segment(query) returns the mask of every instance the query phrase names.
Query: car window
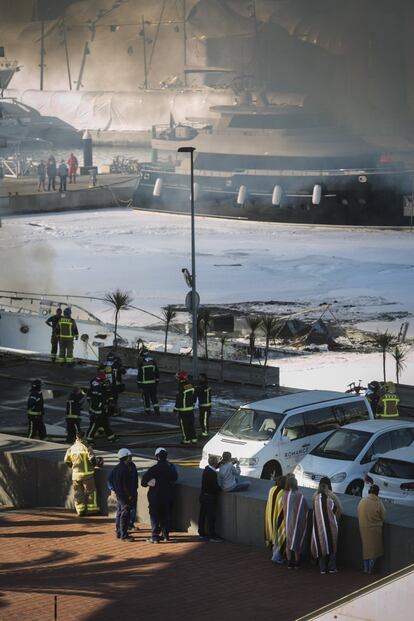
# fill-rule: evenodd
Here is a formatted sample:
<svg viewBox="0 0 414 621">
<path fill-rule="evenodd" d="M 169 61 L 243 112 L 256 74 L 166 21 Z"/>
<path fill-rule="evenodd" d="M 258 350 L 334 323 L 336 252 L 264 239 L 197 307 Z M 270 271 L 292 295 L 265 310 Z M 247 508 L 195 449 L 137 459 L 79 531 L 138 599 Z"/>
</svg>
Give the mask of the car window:
<svg viewBox="0 0 414 621">
<path fill-rule="evenodd" d="M 273 437 L 276 430 L 283 419 L 283 414 L 257 411 L 247 408 L 240 408 L 221 428 L 220 433 L 227 436 L 232 436 L 241 439 L 264 440 L 268 440 Z"/>
<path fill-rule="evenodd" d="M 332 407 L 328 407 L 324 408 L 321 408 L 317 410 L 308 411 L 304 413 L 304 422 L 307 436 L 330 431 L 338 427 L 338 421 L 334 414 Z"/>
<path fill-rule="evenodd" d="M 408 446 L 413 442 L 414 438 L 414 428 L 402 428 L 390 432 L 391 438 L 392 449 L 396 449 Z"/>
<path fill-rule="evenodd" d="M 282 436 L 287 438 L 292 441 L 304 437 L 306 434 L 306 429 L 305 429 L 303 413 L 291 415 L 286 421 L 283 428 Z"/>
<path fill-rule="evenodd" d="M 380 458 L 374 465 L 371 470 L 372 473 L 393 478 L 408 479 L 414 479 L 414 463 L 406 461 L 401 461 L 384 458 Z"/>
<path fill-rule="evenodd" d="M 371 445 L 361 461 L 361 463 L 366 463 L 371 460 L 373 455 L 376 455 L 388 452 L 388 451 L 392 450 L 391 437 L 391 432 L 387 432 L 379 436 Z"/>
<path fill-rule="evenodd" d="M 357 430 L 342 428 L 335 431 L 326 438 L 316 447 L 311 452 L 311 454 L 330 459 L 334 459 L 352 461 L 359 455 L 361 451 L 371 438 L 372 434 L 368 432 Z"/>
<path fill-rule="evenodd" d="M 353 402 L 344 404 L 340 407 L 343 409 L 345 421 L 344 424 L 348 424 L 351 423 L 370 419 L 368 410 L 364 401 L 361 400 Z"/>
</svg>

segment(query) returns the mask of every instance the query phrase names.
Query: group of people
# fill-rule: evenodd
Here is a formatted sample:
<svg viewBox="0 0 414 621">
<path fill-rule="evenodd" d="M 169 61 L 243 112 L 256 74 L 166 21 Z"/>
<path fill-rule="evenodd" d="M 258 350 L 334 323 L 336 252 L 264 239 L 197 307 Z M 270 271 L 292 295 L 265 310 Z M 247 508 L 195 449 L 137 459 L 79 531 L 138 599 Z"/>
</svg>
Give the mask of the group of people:
<svg viewBox="0 0 414 621">
<path fill-rule="evenodd" d="M 312 556 L 318 563 L 321 575 L 338 573 L 336 561 L 340 520 L 343 510 L 338 497 L 332 492 L 331 483 L 328 477 L 321 477 L 317 491 L 313 495 L 311 513 L 303 494 L 299 491 L 297 481 L 293 474 L 279 477 L 269 492 L 265 516 L 265 542 L 272 551 L 272 561 L 279 564 L 287 564 L 288 569 L 298 569 L 309 548 Z M 385 515 L 384 506 L 378 497 L 379 491 L 378 486 L 371 485 L 368 496 L 360 500 L 358 507 L 359 526 L 362 543 L 364 573 L 373 573 L 376 560 L 383 555 L 383 523 Z"/>
<path fill-rule="evenodd" d="M 76 322 L 72 317 L 71 308 L 68 307 L 63 310 L 58 306 L 54 315 L 50 316 L 45 323 L 52 328 L 51 337 L 51 361 L 56 363 L 73 365 L 74 359 L 73 354 L 74 346 L 74 340 L 79 339 L 79 334 Z"/>
<path fill-rule="evenodd" d="M 374 380 L 369 383 L 366 392 L 366 396 L 370 403 L 373 414 L 379 418 L 394 418 L 399 417 L 398 405 L 400 400 L 396 392 L 396 388 L 394 382 L 389 382 L 381 383 Z"/>
<path fill-rule="evenodd" d="M 59 192 L 64 192 L 67 188 L 67 179 L 69 176 L 69 183 L 76 183 L 76 178 L 79 164 L 75 155 L 72 152 L 67 162 L 67 164 L 63 158 L 58 165 L 55 158 L 52 154 L 47 161 L 41 160 L 37 167 L 38 181 L 38 192 L 42 191 L 46 191 L 46 178 L 48 182 L 47 187 L 47 191 L 56 191 L 56 177 L 58 176 L 60 181 Z"/>
</svg>

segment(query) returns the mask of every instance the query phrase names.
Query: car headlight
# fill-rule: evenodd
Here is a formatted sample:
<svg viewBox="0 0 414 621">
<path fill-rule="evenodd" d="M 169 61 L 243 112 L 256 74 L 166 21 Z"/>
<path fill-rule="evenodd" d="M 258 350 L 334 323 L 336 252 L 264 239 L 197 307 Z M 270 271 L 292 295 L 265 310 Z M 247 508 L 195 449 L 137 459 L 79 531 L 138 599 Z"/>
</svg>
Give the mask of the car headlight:
<svg viewBox="0 0 414 621">
<path fill-rule="evenodd" d="M 331 477 L 331 483 L 339 483 L 343 482 L 346 479 L 347 475 L 347 474 L 343 472 L 336 474 L 335 475 Z"/>
<path fill-rule="evenodd" d="M 254 457 L 252 458 L 241 458 L 238 460 L 240 466 L 254 466 L 258 464 L 258 458 Z"/>
</svg>

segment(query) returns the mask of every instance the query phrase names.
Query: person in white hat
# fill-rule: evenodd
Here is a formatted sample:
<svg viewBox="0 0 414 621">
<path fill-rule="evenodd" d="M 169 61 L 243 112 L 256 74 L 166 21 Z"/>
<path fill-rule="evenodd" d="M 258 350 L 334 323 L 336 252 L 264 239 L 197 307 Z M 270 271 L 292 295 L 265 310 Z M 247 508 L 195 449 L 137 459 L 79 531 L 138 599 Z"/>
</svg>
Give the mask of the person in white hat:
<svg viewBox="0 0 414 621">
<path fill-rule="evenodd" d="M 137 495 L 137 480 L 133 475 L 133 471 L 128 467 L 128 463 L 132 454 L 130 450 L 126 448 L 121 448 L 118 452 L 119 463 L 112 471 L 109 476 L 108 482 L 108 486 L 110 490 L 115 492 L 117 500 L 116 525 L 116 536 L 123 541 L 135 541 L 128 533 L 128 528 L 130 521 L 130 514 L 132 504 Z"/>
<path fill-rule="evenodd" d="M 148 469 L 142 478 L 141 485 L 144 487 L 149 487 L 148 494 L 149 509 L 152 533 L 149 543 L 160 543 L 161 540 L 169 541 L 169 535 L 171 528 L 171 517 L 174 489 L 174 485 L 178 478 L 178 474 L 174 464 L 167 461 L 167 452 L 165 448 L 160 447 L 155 450 L 155 456 L 157 460 L 157 464 Z"/>
</svg>

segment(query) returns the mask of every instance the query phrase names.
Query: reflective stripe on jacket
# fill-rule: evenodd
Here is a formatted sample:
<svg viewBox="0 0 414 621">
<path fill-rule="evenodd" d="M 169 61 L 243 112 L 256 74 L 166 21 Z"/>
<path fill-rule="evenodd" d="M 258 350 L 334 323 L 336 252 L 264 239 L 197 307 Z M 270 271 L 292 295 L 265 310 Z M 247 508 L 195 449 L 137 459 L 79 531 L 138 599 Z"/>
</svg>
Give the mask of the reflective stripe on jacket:
<svg viewBox="0 0 414 621">
<path fill-rule="evenodd" d="M 56 334 L 59 338 L 64 339 L 72 339 L 76 336 L 78 336 L 78 331 L 76 323 L 72 318 L 68 318 L 64 317 L 64 318 L 59 319 L 56 329 Z"/>
<path fill-rule="evenodd" d="M 386 393 L 382 398 L 383 409 L 381 415 L 383 417 L 399 417 L 398 406 L 400 400 L 398 396 L 392 393 Z"/>
<path fill-rule="evenodd" d="M 194 410 L 195 394 L 195 388 L 190 384 L 185 384 L 182 388 L 180 385 L 179 391 L 176 398 L 175 410 L 179 412 L 190 412 Z"/>
<path fill-rule="evenodd" d="M 197 391 L 198 395 L 198 400 L 200 408 L 201 407 L 208 407 L 212 405 L 211 398 L 211 387 L 209 386 L 199 386 Z"/>
<path fill-rule="evenodd" d="M 72 467 L 72 479 L 75 480 L 92 477 L 95 471 L 94 464 L 95 466 L 95 457 L 91 448 L 83 443 L 79 440 L 76 441 L 67 451 L 64 459 L 65 463 Z"/>
</svg>

